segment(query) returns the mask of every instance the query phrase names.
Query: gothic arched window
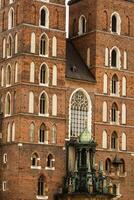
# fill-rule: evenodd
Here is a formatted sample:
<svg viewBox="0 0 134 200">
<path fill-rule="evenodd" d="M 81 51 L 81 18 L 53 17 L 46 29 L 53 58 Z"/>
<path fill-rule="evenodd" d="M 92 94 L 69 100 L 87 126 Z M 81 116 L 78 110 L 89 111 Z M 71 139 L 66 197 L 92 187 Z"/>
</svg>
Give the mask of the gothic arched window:
<svg viewBox="0 0 134 200">
<path fill-rule="evenodd" d="M 105 164 L 105 169 L 107 173 L 110 173 L 111 171 L 111 166 L 112 164 L 110 159 L 108 158 L 107 157 Z"/>
<path fill-rule="evenodd" d="M 32 32 L 31 35 L 31 45 L 30 49 L 31 47 L 30 51 L 31 53 L 35 53 L 36 45 L 36 36 L 34 32 Z"/>
<path fill-rule="evenodd" d="M 43 26 L 48 28 L 49 24 L 49 12 L 47 8 L 46 7 L 42 7 L 40 10 L 40 26 Z"/>
<path fill-rule="evenodd" d="M 116 132 L 113 132 L 111 138 L 111 149 L 117 149 L 118 143 L 118 137 Z"/>
<path fill-rule="evenodd" d="M 38 165 L 38 164 L 39 158 L 38 160 L 39 157 L 37 153 L 33 153 L 31 159 L 31 166 L 37 167 Z"/>
<path fill-rule="evenodd" d="M 52 85 L 55 86 L 57 85 L 57 66 L 55 65 L 53 65 L 53 69 L 52 80 Z"/>
<path fill-rule="evenodd" d="M 83 16 L 80 16 L 79 21 L 79 33 L 80 35 L 85 33 L 86 31 L 86 20 L 85 16 L 81 15 Z"/>
<path fill-rule="evenodd" d="M 49 154 L 47 158 L 47 167 L 52 168 L 54 167 L 54 159 L 52 154 Z"/>
<path fill-rule="evenodd" d="M 42 64 L 40 70 L 40 84 L 48 84 L 49 78 L 49 73 L 48 68 L 46 64 Z"/>
<path fill-rule="evenodd" d="M 45 143 L 46 141 L 46 144 L 48 140 L 47 139 L 47 132 L 45 124 L 44 123 L 40 126 L 39 135 L 39 142 L 41 143 Z"/>
<path fill-rule="evenodd" d="M 121 148 L 122 150 L 126 150 L 127 148 L 127 138 L 126 133 L 123 132 L 122 135 L 122 144 Z"/>
<path fill-rule="evenodd" d="M 44 196 L 45 194 L 45 177 L 42 175 L 41 175 L 38 180 L 38 195 L 40 196 Z"/>
<path fill-rule="evenodd" d="M 117 19 L 115 15 L 113 15 L 112 18 L 112 32 L 117 32 Z"/>
<path fill-rule="evenodd" d="M 35 127 L 34 123 L 31 123 L 29 128 L 29 132 L 30 142 L 33 142 L 34 141 L 34 137 Z"/>
<path fill-rule="evenodd" d="M 111 115 L 111 121 L 114 122 L 118 122 L 118 107 L 116 103 L 114 103 L 112 104 Z"/>
<path fill-rule="evenodd" d="M 119 170 L 121 174 L 125 173 L 125 162 L 122 158 L 121 160 L 121 164 L 119 166 Z"/>
<path fill-rule="evenodd" d="M 48 99 L 46 94 L 44 93 L 46 92 L 43 92 L 40 97 L 40 114 L 48 114 Z"/>
<path fill-rule="evenodd" d="M 57 129 L 56 125 L 54 125 L 52 126 L 51 135 L 51 143 L 54 144 L 56 143 L 57 135 Z"/>
<path fill-rule="evenodd" d="M 111 61 L 112 67 L 117 67 L 117 53 L 115 49 L 113 49 L 111 55 Z"/>
<path fill-rule="evenodd" d="M 12 8 L 11 7 L 8 13 L 8 29 L 10 29 L 14 27 L 14 9 Z"/>
<path fill-rule="evenodd" d="M 107 148 L 108 144 L 107 145 L 108 140 L 108 136 L 106 130 L 104 130 L 102 136 L 102 148 Z"/>
<path fill-rule="evenodd" d="M 120 17 L 118 13 L 113 13 L 111 19 L 111 24 L 112 28 L 111 26 L 111 31 L 114 33 L 120 34 L 121 30 L 121 21 Z"/>
<path fill-rule="evenodd" d="M 85 94 L 82 90 L 78 90 L 72 95 L 70 104 L 71 102 L 70 117 L 70 135 L 74 137 L 78 136 L 83 132 L 86 125 L 86 122 L 88 122 L 87 128 L 91 133 L 91 102 L 90 97 Z"/>
<path fill-rule="evenodd" d="M 6 74 L 7 72 L 6 77 L 6 84 L 7 86 L 11 85 L 11 66 L 9 65 L 8 64 L 7 69 Z"/>
<path fill-rule="evenodd" d="M 119 84 L 117 75 L 113 75 L 112 80 L 112 86 L 111 90 L 112 94 L 113 94 L 117 95 L 119 90 L 118 86 Z"/>
<path fill-rule="evenodd" d="M 10 115 L 11 113 L 11 98 L 9 92 L 6 96 L 5 103 L 5 113 L 6 115 Z"/>
<path fill-rule="evenodd" d="M 34 113 L 34 94 L 31 90 L 29 93 L 29 113 Z"/>
<path fill-rule="evenodd" d="M 43 34 L 40 39 L 40 55 L 45 56 L 49 55 L 48 54 L 48 36 L 47 38 L 46 34 Z"/>
<path fill-rule="evenodd" d="M 7 56 L 8 58 L 12 56 L 12 39 L 11 35 L 9 35 L 7 41 Z"/>
</svg>

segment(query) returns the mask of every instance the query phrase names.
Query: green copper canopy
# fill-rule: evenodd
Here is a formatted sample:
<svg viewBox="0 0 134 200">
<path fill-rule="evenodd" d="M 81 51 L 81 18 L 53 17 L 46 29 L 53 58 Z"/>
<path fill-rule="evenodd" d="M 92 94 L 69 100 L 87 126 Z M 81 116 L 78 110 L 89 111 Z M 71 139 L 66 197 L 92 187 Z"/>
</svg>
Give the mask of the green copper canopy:
<svg viewBox="0 0 134 200">
<path fill-rule="evenodd" d="M 91 134 L 86 127 L 83 132 L 81 134 L 79 138 L 79 142 L 84 143 L 89 143 L 91 140 Z"/>
</svg>

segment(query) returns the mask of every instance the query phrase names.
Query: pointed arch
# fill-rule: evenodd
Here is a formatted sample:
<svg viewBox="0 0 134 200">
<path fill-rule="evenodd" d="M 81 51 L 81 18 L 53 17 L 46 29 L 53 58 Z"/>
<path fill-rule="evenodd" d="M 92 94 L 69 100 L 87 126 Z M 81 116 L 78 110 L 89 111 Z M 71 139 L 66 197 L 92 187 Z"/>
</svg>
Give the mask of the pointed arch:
<svg viewBox="0 0 134 200">
<path fill-rule="evenodd" d="M 118 136 L 116 132 L 114 131 L 111 136 L 111 149 L 118 149 Z"/>
<path fill-rule="evenodd" d="M 52 125 L 51 134 L 51 142 L 52 144 L 56 144 L 57 140 L 57 128 L 55 124 Z"/>
<path fill-rule="evenodd" d="M 108 82 L 108 77 L 106 73 L 105 73 L 103 77 L 103 93 L 106 94 L 107 94 Z"/>
<path fill-rule="evenodd" d="M 54 162 L 55 160 L 52 154 L 50 153 L 47 157 L 47 167 L 50 168 L 54 168 Z"/>
<path fill-rule="evenodd" d="M 42 56 L 48 56 L 49 40 L 49 39 L 47 35 L 45 34 L 47 33 L 43 33 L 40 38 L 40 43 L 39 54 Z"/>
<path fill-rule="evenodd" d="M 79 19 L 79 33 L 77 34 L 81 35 L 85 33 L 86 33 L 86 17 L 83 15 L 81 15 Z"/>
<path fill-rule="evenodd" d="M 53 116 L 57 116 L 57 95 L 55 93 L 52 97 L 52 114 Z"/>
<path fill-rule="evenodd" d="M 14 9 L 11 7 L 8 13 L 8 29 L 10 29 L 14 27 Z"/>
<path fill-rule="evenodd" d="M 8 123 L 7 128 L 7 142 L 11 142 L 11 127 L 10 123 Z"/>
<path fill-rule="evenodd" d="M 29 113 L 34 113 L 34 94 L 31 90 L 29 93 Z"/>
<path fill-rule="evenodd" d="M 75 137 L 79 136 L 84 129 L 87 121 L 87 128 L 89 132 L 89 133 L 91 137 L 91 133 L 92 115 L 92 106 L 91 99 L 87 92 L 82 88 L 78 88 L 71 94 L 69 104 L 69 137 Z M 80 117 L 80 118 L 78 117 L 79 115 Z M 80 121 L 80 123 L 77 122 Z"/>
<path fill-rule="evenodd" d="M 57 86 L 57 66 L 55 65 L 53 65 L 53 69 L 52 80 L 52 84 L 53 86 Z"/>
<path fill-rule="evenodd" d="M 39 12 L 40 20 L 39 22 L 40 26 L 45 26 L 43 27 L 49 28 L 49 11 L 47 7 L 46 6 L 42 6 L 44 7 L 41 7 Z"/>
<path fill-rule="evenodd" d="M 5 58 L 6 56 L 6 39 L 4 37 L 3 41 L 3 45 L 2 54 L 3 52 L 2 57 Z"/>
<path fill-rule="evenodd" d="M 39 108 L 39 113 L 42 115 L 48 116 L 48 111 L 49 107 L 48 96 L 44 90 L 40 95 L 39 100 L 40 110 Z"/>
<path fill-rule="evenodd" d="M 130 20 L 128 16 L 126 16 L 126 23 L 127 21 L 126 25 L 127 23 L 126 28 L 126 34 L 129 35 L 130 35 L 130 26 L 131 28 L 130 24 Z"/>
<path fill-rule="evenodd" d="M 30 67 L 30 82 L 34 82 L 35 80 L 35 63 L 33 62 L 31 62 Z"/>
<path fill-rule="evenodd" d="M 127 85 L 127 81 L 125 76 L 123 76 L 122 81 L 122 96 L 126 96 Z"/>
<path fill-rule="evenodd" d="M 18 62 L 16 62 L 15 67 L 15 83 L 19 82 L 18 81 L 18 76 L 19 66 Z"/>
<path fill-rule="evenodd" d="M 36 45 L 36 37 L 34 32 L 32 32 L 31 35 L 31 48 L 30 52 L 33 53 L 35 53 Z"/>
<path fill-rule="evenodd" d="M 123 68 L 126 69 L 127 69 L 128 58 L 127 51 L 124 51 L 124 59 Z"/>
<path fill-rule="evenodd" d="M 123 102 L 122 107 L 122 124 L 126 124 L 126 117 L 127 111 L 126 106 Z"/>
<path fill-rule="evenodd" d="M 120 16 L 117 12 L 113 12 L 115 13 L 112 13 L 111 18 L 111 29 L 112 33 L 116 33 L 120 35 L 121 31 L 121 20 Z"/>
<path fill-rule="evenodd" d="M 107 122 L 107 102 L 105 100 L 103 103 L 103 122 Z"/>
<path fill-rule="evenodd" d="M 116 46 L 114 47 L 110 50 L 110 56 L 111 64 L 110 62 L 111 66 L 111 67 L 115 67 L 119 69 L 121 68 L 121 59 L 120 61 L 121 55 L 120 51 Z"/>
<path fill-rule="evenodd" d="M 12 125 L 12 140 L 14 143 L 15 139 L 15 122 L 13 122 Z"/>
<path fill-rule="evenodd" d="M 11 66 L 12 65 L 8 64 L 6 70 L 6 86 L 10 86 L 11 84 L 11 76 L 12 78 L 11 73 Z"/>
<path fill-rule="evenodd" d="M 15 37 L 15 54 L 18 53 L 18 34 L 16 32 Z"/>
<path fill-rule="evenodd" d="M 40 67 L 40 71 L 39 80 L 40 84 L 42 84 L 47 86 L 49 83 L 49 69 L 47 65 L 45 64 L 47 63 L 42 63 Z"/>
<path fill-rule="evenodd" d="M 111 169 L 112 163 L 110 158 L 107 158 L 105 162 L 105 169 L 108 174 L 111 173 Z"/>
<path fill-rule="evenodd" d="M 105 48 L 105 66 L 109 66 L 109 49 L 107 48 Z"/>
<path fill-rule="evenodd" d="M 1 85 L 3 88 L 4 84 L 4 67 L 2 65 L 1 72 Z"/>
<path fill-rule="evenodd" d="M 119 82 L 118 77 L 115 73 L 112 77 L 111 91 L 112 94 L 114 95 L 118 95 L 119 93 Z"/>
<path fill-rule="evenodd" d="M 37 191 L 38 196 L 45 196 L 45 178 L 42 174 L 38 179 L 38 193 Z"/>
<path fill-rule="evenodd" d="M 30 142 L 34 142 L 35 130 L 35 126 L 33 122 L 30 124 L 29 131 Z"/>
<path fill-rule="evenodd" d="M 108 138 L 106 130 L 103 130 L 102 139 L 102 148 L 107 148 L 108 146 L 107 141 L 108 143 Z"/>
<path fill-rule="evenodd" d="M 48 144 L 48 132 L 45 124 L 43 123 L 42 123 L 39 130 L 39 143 L 43 143 Z"/>
<path fill-rule="evenodd" d="M 6 94 L 5 103 L 5 115 L 7 116 L 11 114 L 11 94 L 9 92 Z"/>
<path fill-rule="evenodd" d="M 13 40 L 11 35 L 9 33 L 7 40 L 7 56 L 8 58 L 12 56 L 12 45 L 13 47 L 12 43 L 13 45 Z"/>
<path fill-rule="evenodd" d="M 127 149 L 127 137 L 125 132 L 123 132 L 122 135 L 122 147 L 121 145 L 122 148 L 120 149 L 125 150 Z"/>
<path fill-rule="evenodd" d="M 112 104 L 111 113 L 111 122 L 114 123 L 118 123 L 119 121 L 119 116 L 118 107 L 116 103 L 115 102 Z"/>
<path fill-rule="evenodd" d="M 57 55 L 57 38 L 54 36 L 52 39 L 52 56 L 56 57 Z"/>
</svg>

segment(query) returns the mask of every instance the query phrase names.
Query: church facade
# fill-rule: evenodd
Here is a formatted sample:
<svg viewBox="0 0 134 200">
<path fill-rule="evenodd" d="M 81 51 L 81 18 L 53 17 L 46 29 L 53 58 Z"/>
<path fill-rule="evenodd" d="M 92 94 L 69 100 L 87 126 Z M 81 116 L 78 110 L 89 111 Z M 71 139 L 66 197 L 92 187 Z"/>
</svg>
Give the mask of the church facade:
<svg viewBox="0 0 134 200">
<path fill-rule="evenodd" d="M 111 199 L 132 200 L 134 192 L 133 170 L 134 162 L 134 89 L 133 85 L 134 81 L 134 0 L 69 0 L 69 38 L 66 39 L 65 23 L 66 19 L 66 8 L 64 0 L 0 0 L 0 200 L 24 200 L 70 199 Z"/>
</svg>

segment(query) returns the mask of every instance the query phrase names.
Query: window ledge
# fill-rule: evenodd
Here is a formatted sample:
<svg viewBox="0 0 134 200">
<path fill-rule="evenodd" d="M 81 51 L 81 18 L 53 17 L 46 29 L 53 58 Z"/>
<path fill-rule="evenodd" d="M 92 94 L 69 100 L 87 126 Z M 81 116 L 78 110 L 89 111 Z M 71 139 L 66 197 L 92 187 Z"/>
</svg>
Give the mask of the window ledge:
<svg viewBox="0 0 134 200">
<path fill-rule="evenodd" d="M 119 122 L 114 122 L 110 121 L 110 124 L 113 125 L 119 125 Z"/>
<path fill-rule="evenodd" d="M 48 141 L 44 141 L 46 142 L 39 142 L 39 144 L 48 144 Z"/>
<path fill-rule="evenodd" d="M 11 114 L 5 114 L 5 117 L 7 117 L 11 116 Z"/>
<path fill-rule="evenodd" d="M 31 166 L 31 169 L 41 169 L 41 166 Z"/>
<path fill-rule="evenodd" d="M 55 170 L 55 167 L 45 167 L 45 170 Z"/>
<path fill-rule="evenodd" d="M 49 113 L 43 114 L 39 113 L 39 116 L 48 117 L 49 117 Z"/>
<path fill-rule="evenodd" d="M 40 57 L 48 57 L 48 54 L 45 55 L 39 54 Z"/>
<path fill-rule="evenodd" d="M 47 200 L 48 198 L 48 196 L 41 196 L 37 195 L 36 198 L 42 200 Z"/>
<path fill-rule="evenodd" d="M 48 88 L 48 83 L 39 83 L 40 86 L 47 86 Z"/>
<path fill-rule="evenodd" d="M 10 84 L 6 84 L 6 87 L 10 87 L 12 85 Z"/>
<path fill-rule="evenodd" d="M 7 56 L 7 59 L 11 58 L 13 56 Z"/>
<path fill-rule="evenodd" d="M 48 25 L 46 26 L 39 24 L 39 27 L 45 29 L 49 29 L 49 26 Z"/>
<path fill-rule="evenodd" d="M 110 97 L 111 96 L 119 97 L 121 95 L 118 94 L 110 93 Z"/>
</svg>

